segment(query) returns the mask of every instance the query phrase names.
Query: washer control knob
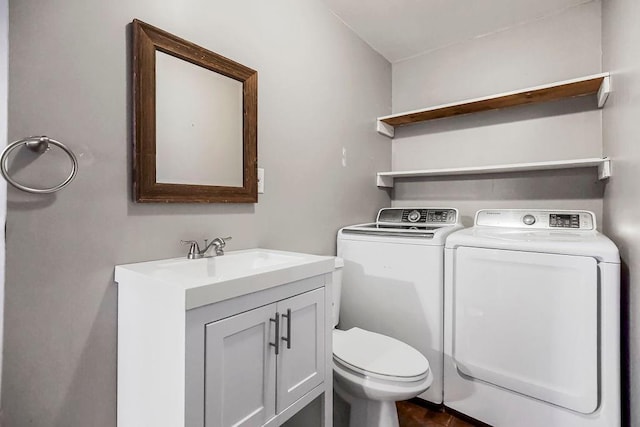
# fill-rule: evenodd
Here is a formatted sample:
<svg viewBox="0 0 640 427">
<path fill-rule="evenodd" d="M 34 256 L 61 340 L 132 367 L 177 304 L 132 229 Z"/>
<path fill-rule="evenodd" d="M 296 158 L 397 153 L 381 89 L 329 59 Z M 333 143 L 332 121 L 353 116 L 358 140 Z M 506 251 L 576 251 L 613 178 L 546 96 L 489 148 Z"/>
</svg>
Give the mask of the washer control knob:
<svg viewBox="0 0 640 427">
<path fill-rule="evenodd" d="M 420 218 L 421 216 L 419 211 L 417 210 L 413 210 L 408 214 L 407 218 L 409 222 L 417 222 Z"/>
<path fill-rule="evenodd" d="M 525 225 L 533 225 L 536 221 L 535 217 L 533 215 L 529 214 L 528 214 L 524 216 L 522 220 Z"/>
</svg>

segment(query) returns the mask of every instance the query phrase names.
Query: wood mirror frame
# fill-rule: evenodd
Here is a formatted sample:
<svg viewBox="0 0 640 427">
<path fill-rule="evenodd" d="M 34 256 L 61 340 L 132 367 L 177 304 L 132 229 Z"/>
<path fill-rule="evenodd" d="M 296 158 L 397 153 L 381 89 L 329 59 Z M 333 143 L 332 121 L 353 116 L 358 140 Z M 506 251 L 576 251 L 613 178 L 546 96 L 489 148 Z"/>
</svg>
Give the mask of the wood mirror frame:
<svg viewBox="0 0 640 427">
<path fill-rule="evenodd" d="M 257 203 L 257 72 L 231 60 L 138 20 L 132 22 L 133 30 L 133 99 L 134 103 L 133 120 L 133 193 L 136 202 L 219 203 Z M 243 149 L 243 187 L 158 183 L 156 177 L 156 50 L 235 80 L 242 83 L 243 113 Z M 213 166 L 217 159 L 212 159 Z"/>
</svg>

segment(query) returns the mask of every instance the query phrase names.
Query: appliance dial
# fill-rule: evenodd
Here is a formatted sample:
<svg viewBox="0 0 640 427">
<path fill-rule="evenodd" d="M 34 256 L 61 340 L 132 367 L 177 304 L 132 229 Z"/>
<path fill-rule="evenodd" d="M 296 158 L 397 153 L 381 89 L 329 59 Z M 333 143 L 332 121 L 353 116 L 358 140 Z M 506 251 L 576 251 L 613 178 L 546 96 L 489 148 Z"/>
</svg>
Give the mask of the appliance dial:
<svg viewBox="0 0 640 427">
<path fill-rule="evenodd" d="M 523 223 L 526 225 L 533 225 L 536 221 L 535 217 L 529 213 L 522 218 Z"/>
<path fill-rule="evenodd" d="M 409 213 L 407 217 L 408 221 L 413 222 L 417 222 L 420 218 L 421 216 L 419 211 L 418 210 L 414 210 L 410 212 Z"/>
</svg>

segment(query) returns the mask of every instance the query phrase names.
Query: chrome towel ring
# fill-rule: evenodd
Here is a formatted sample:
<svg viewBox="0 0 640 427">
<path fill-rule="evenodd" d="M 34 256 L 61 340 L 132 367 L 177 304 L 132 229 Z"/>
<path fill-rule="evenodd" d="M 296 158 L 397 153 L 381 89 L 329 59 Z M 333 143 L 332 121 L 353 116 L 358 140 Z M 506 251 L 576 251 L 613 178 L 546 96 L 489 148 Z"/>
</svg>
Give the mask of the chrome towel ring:
<svg viewBox="0 0 640 427">
<path fill-rule="evenodd" d="M 12 142 L 2 152 L 0 156 L 0 172 L 7 182 L 16 188 L 26 192 L 38 194 L 46 194 L 55 192 L 67 186 L 76 176 L 78 169 L 78 160 L 74 153 L 67 147 L 63 144 L 46 136 L 32 136 Z M 30 150 L 41 155 L 50 148 L 50 144 L 57 146 L 65 152 L 71 160 L 72 164 L 72 168 L 70 173 L 64 181 L 50 188 L 32 188 L 19 183 L 9 176 L 8 169 L 8 158 L 10 153 L 16 148 L 21 145 L 25 145 Z"/>
</svg>

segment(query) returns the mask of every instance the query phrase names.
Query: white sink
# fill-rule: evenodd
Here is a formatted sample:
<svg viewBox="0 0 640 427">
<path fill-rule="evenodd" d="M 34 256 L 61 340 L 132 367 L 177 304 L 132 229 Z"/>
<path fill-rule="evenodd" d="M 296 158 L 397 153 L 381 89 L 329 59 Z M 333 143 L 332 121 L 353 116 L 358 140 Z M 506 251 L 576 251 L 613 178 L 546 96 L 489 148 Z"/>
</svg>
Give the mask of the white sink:
<svg viewBox="0 0 640 427">
<path fill-rule="evenodd" d="M 190 309 L 302 279 L 331 272 L 334 265 L 333 257 L 321 256 L 256 248 L 247 250 L 225 252 L 223 256 L 190 260 L 185 257 L 116 266 L 115 280 L 120 284 L 131 283 L 131 279 L 147 280 L 151 286 L 157 286 L 159 293 L 164 288 L 181 290 L 185 297 L 185 309 Z"/>
<path fill-rule="evenodd" d="M 251 249 L 253 250 L 228 252 L 223 256 L 190 260 L 186 259 L 163 261 L 158 262 L 156 275 L 168 274 L 200 279 L 207 278 L 219 280 L 223 278 L 238 277 L 258 270 L 271 268 L 285 264 L 298 264 L 304 262 L 309 256 L 304 254 L 294 255 L 259 249 Z"/>
</svg>

